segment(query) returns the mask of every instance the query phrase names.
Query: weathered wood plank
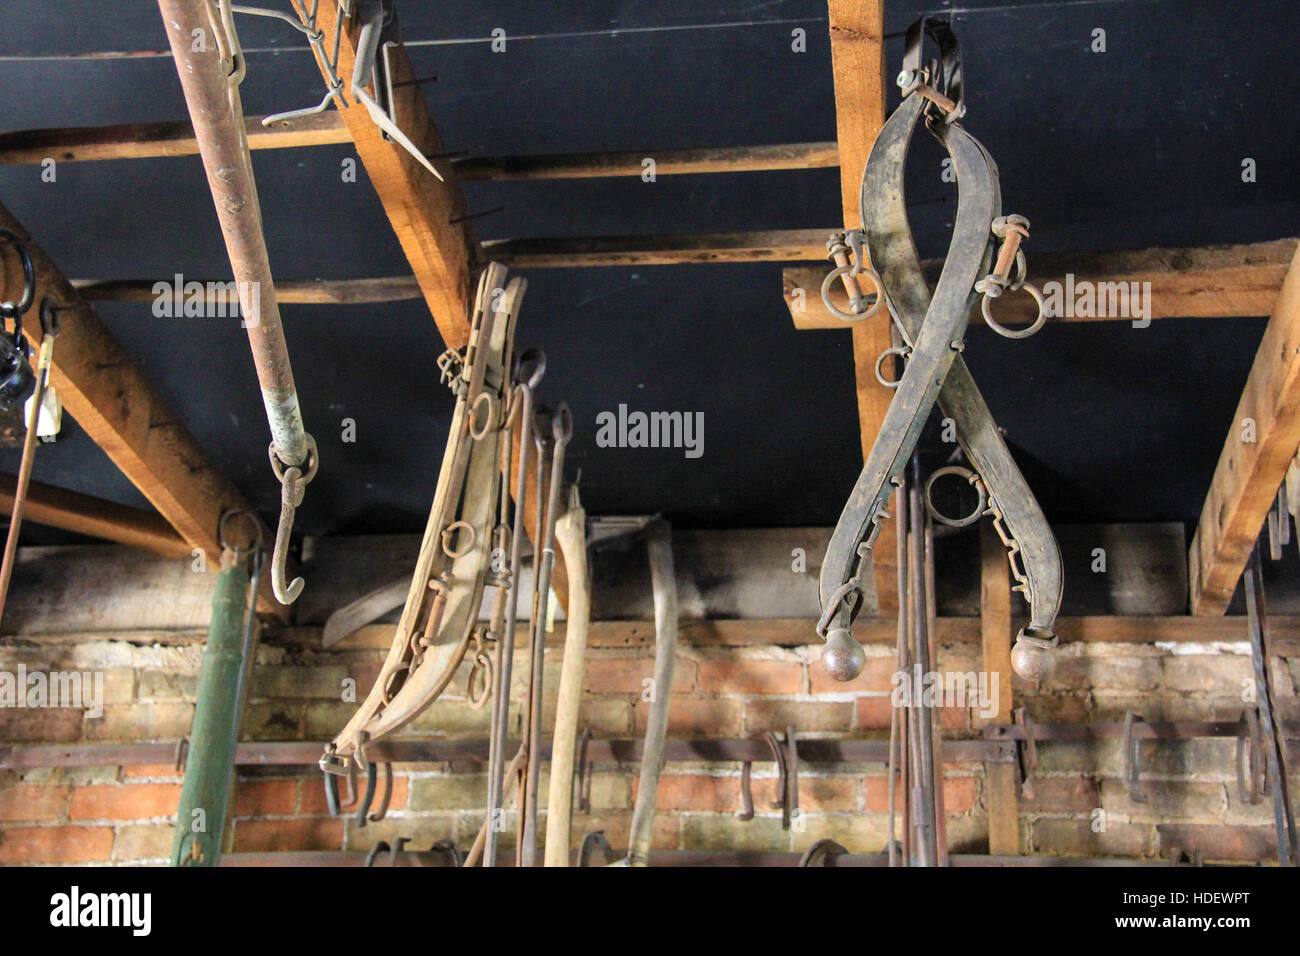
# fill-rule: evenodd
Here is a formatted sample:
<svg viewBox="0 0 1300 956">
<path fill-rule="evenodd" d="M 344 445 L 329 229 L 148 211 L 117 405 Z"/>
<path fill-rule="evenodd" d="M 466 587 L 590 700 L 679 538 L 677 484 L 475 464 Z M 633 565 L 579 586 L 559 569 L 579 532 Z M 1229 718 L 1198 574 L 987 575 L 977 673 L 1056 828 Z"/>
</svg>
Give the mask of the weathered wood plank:
<svg viewBox="0 0 1300 956">
<path fill-rule="evenodd" d="M 413 275 L 342 280 L 276 281 L 277 302 L 291 304 L 334 305 L 368 304 L 419 299 L 424 296 Z M 158 299 L 161 285 L 174 289 L 175 277 L 168 279 L 134 279 L 114 280 L 72 279 L 72 283 L 86 301 L 107 301 L 153 303 Z M 229 280 L 191 280 L 184 283 L 198 282 L 203 288 L 203 297 L 218 305 L 229 301 L 224 290 Z"/>
<path fill-rule="evenodd" d="M 1108 300 L 1120 294 L 1118 284 L 1141 290 L 1145 310 L 1140 319 L 1252 316 L 1269 315 L 1297 247 L 1297 239 L 1289 238 L 1257 243 L 1184 248 L 1155 248 L 1133 251 L 1030 255 L 1031 279 L 1042 288 L 1059 282 L 1065 300 L 1067 287 L 1082 290 L 1087 282 Z M 829 267 L 799 266 L 783 270 L 783 294 L 797 329 L 845 329 L 846 324 L 824 308 L 819 289 Z M 1020 325 L 1032 321 L 1036 314 L 1028 295 L 1017 295 L 997 304 L 995 316 L 1006 325 Z M 1067 308 L 1050 321 L 1080 322 L 1131 321 L 1136 317 L 1131 306 L 1126 314 L 1092 314 L 1112 310 Z M 847 311 L 847 297 L 838 283 L 830 292 L 834 305 Z M 923 264 L 930 282 L 936 281 L 943 261 L 931 259 Z M 971 309 L 971 324 L 984 323 L 978 308 Z"/>
<path fill-rule="evenodd" d="M 1012 631 L 1010 577 L 1004 548 L 990 524 L 981 525 L 981 605 L 980 628 L 984 672 L 997 677 L 998 708 L 992 723 L 1009 723 L 1012 716 L 1012 673 L 1010 652 Z M 1019 853 L 1018 797 L 1014 765 L 989 762 L 985 766 L 988 806 L 989 854 Z"/>
<path fill-rule="evenodd" d="M 483 244 L 484 256 L 517 268 L 571 268 L 613 266 L 770 261 L 797 261 L 815 258 L 825 251 L 825 241 L 831 230 L 785 230 L 726 233 L 508 239 L 487 241 Z"/>
<path fill-rule="evenodd" d="M 182 557 L 191 554 L 191 546 L 158 514 L 33 481 L 29 486 L 24 511 L 25 520 L 137 547 L 169 557 Z M 13 476 L 0 474 L 0 510 L 12 510 L 17 481 Z"/>
<path fill-rule="evenodd" d="M 56 128 L 0 132 L 0 165 L 38 164 L 52 158 L 55 163 L 169 157 L 197 155 L 199 151 L 190 121 L 177 121 L 86 127 Z M 246 120 L 249 148 L 255 150 L 348 143 L 351 139 L 341 117 L 333 110 L 318 114 L 278 121 L 270 127 L 262 126 L 262 117 L 250 117 Z"/>
<path fill-rule="evenodd" d="M 544 180 L 643 176 L 646 158 L 655 160 L 654 175 L 701 174 L 824 168 L 838 166 L 838 147 L 833 141 L 732 147 L 451 158 L 451 166 L 461 181 Z M 38 164 L 49 158 L 61 162 L 155 158 L 196 155 L 199 149 L 188 120 L 148 123 L 38 129 L 0 132 L 0 165 Z M 267 128 L 260 117 L 247 118 L 249 149 L 275 149 L 351 143 L 353 139 L 343 116 L 333 108 L 318 114 L 280 121 Z"/>
<path fill-rule="evenodd" d="M 1251 550 L 1300 442 L 1300 250 L 1296 251 L 1278 295 L 1219 458 L 1189 552 L 1190 608 L 1197 615 L 1222 614 L 1226 610 Z"/>
<path fill-rule="evenodd" d="M 411 266 L 441 335 L 449 347 L 462 348 L 467 341 L 472 293 L 470 272 L 477 260 L 478 245 L 469 223 L 463 220 L 469 211 L 448 159 L 432 160 L 444 178 L 441 182 L 399 144 L 386 139 L 363 105 L 348 93 L 348 107 L 339 111 L 361 160 Z M 405 49 L 399 44 L 389 47 L 387 57 L 394 94 L 392 108 L 398 126 L 427 158 L 446 154 L 446 148 L 430 114 Z M 356 57 L 359 28 L 355 22 L 345 25 L 336 69 L 349 88 Z M 332 38 L 339 9 L 336 3 L 321 3 L 316 26 Z"/>
<path fill-rule="evenodd" d="M 885 120 L 884 0 L 828 0 L 829 26 L 841 175 L 842 212 L 845 228 L 858 228 L 860 181 L 871 147 Z M 856 323 L 851 332 L 861 444 L 864 461 L 869 455 L 894 393 L 880 385 L 874 374 L 877 357 L 891 346 L 888 322 Z M 887 616 L 898 613 L 895 523 L 884 521 L 871 554 L 878 612 Z M 808 258 L 825 259 L 827 233 L 822 233 L 816 255 Z"/>
<path fill-rule="evenodd" d="M 838 145 L 833 142 L 821 142 L 740 147 L 560 154 L 496 157 L 476 157 L 453 161 L 453 167 L 460 180 L 529 180 L 616 177 L 641 177 L 647 168 L 644 160 L 653 159 L 655 176 L 828 168 L 839 165 Z"/>
</svg>

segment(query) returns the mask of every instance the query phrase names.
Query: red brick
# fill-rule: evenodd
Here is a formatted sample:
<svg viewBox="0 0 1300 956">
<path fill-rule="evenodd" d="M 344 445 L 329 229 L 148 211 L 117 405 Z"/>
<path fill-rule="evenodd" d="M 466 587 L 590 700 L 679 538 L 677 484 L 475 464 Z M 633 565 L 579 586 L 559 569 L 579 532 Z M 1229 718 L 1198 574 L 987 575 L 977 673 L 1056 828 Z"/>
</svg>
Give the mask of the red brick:
<svg viewBox="0 0 1300 956">
<path fill-rule="evenodd" d="M 1207 861 L 1273 861 L 1277 859 L 1275 832 L 1271 827 L 1234 827 L 1215 825 L 1174 824 L 1159 824 L 1157 828 L 1161 856 L 1169 856 L 1175 848 L 1190 854 L 1199 850 Z"/>
<path fill-rule="evenodd" d="M 289 815 L 294 813 L 297 800 L 298 782 L 295 778 L 288 780 L 251 780 L 239 781 L 237 785 L 234 813 L 236 817 L 243 817 Z"/>
<path fill-rule="evenodd" d="M 802 662 L 753 659 L 735 659 L 731 660 L 707 660 L 699 662 L 697 674 L 698 688 L 701 692 L 718 693 L 763 694 L 791 694 L 803 692 L 804 668 Z"/>
<path fill-rule="evenodd" d="M 321 815 L 329 812 L 320 775 L 302 779 L 302 796 L 300 813 L 306 815 Z M 407 805 L 409 777 L 395 773 L 393 780 L 389 809 L 394 811 L 405 809 Z M 384 787 L 381 769 L 372 812 L 377 811 Z M 342 783 L 340 791 L 340 799 L 346 799 L 346 783 Z M 363 795 L 365 785 L 363 777 L 359 782 Z"/>
<path fill-rule="evenodd" d="M 704 698 L 674 698 L 669 705 L 668 732 L 670 736 L 737 736 L 741 733 L 742 715 L 742 702 L 737 700 L 723 700 Z M 650 708 L 650 704 L 638 703 L 634 712 L 636 734 L 644 733 Z"/>
<path fill-rule="evenodd" d="M 966 777 L 946 776 L 943 783 L 943 792 L 944 810 L 946 814 L 964 814 L 970 812 L 976 804 L 978 788 L 976 777 Z"/>
<path fill-rule="evenodd" d="M 648 657 L 632 658 L 600 658 L 587 660 L 585 666 L 584 687 L 590 694 L 641 694 L 648 688 L 644 682 L 653 678 L 654 660 Z M 695 684 L 695 662 L 678 656 L 675 660 L 672 687 L 674 691 L 687 691 Z"/>
<path fill-rule="evenodd" d="M 853 703 L 848 701 L 835 701 L 817 702 L 763 699 L 754 699 L 746 702 L 745 719 L 746 728 L 750 734 L 768 730 L 784 732 L 786 727 L 793 726 L 797 732 L 822 731 L 845 733 L 852 729 Z"/>
<path fill-rule="evenodd" d="M 76 863 L 107 860 L 111 852 L 114 836 L 114 828 L 105 826 L 10 827 L 0 833 L 0 864 L 63 863 Z"/>
<path fill-rule="evenodd" d="M 56 742 L 63 743 L 81 741 L 83 710 L 76 708 L 0 708 L 0 740 L 8 743 L 25 742 Z"/>
<path fill-rule="evenodd" d="M 838 681 L 830 677 L 820 663 L 815 663 L 808 667 L 811 693 L 824 693 L 866 692 L 887 693 L 892 690 L 892 677 L 898 669 L 896 659 L 891 656 L 868 656 L 860 676 L 851 681 L 845 682 Z"/>
<path fill-rule="evenodd" d="M 850 776 L 814 776 L 800 775 L 798 781 L 798 805 L 804 812 L 853 812 L 857 810 L 858 778 Z M 756 810 L 767 810 L 780 800 L 780 777 L 773 776 L 757 778 L 752 781 L 752 789 Z"/>
<path fill-rule="evenodd" d="M 856 701 L 856 728 L 862 730 L 889 730 L 891 722 L 892 708 L 891 697 L 887 696 L 858 697 Z M 969 708 L 940 707 L 940 729 L 945 730 L 969 730 Z"/>
<path fill-rule="evenodd" d="M 656 808 L 664 810 L 707 811 L 722 812 L 739 809 L 739 799 L 740 789 L 738 776 L 719 776 L 700 774 L 665 774 L 660 777 Z"/>
<path fill-rule="evenodd" d="M 124 776 L 130 778 L 169 778 L 182 779 L 183 771 L 178 769 L 172 764 L 159 764 L 157 765 L 129 765 L 123 767 Z"/>
<path fill-rule="evenodd" d="M 17 785 L 0 791 L 0 821 L 43 821 L 59 819 L 62 815 L 67 804 L 70 787 L 58 786 Z"/>
<path fill-rule="evenodd" d="M 969 812 L 975 806 L 977 793 L 976 777 L 967 777 L 945 776 L 943 783 L 944 810 L 946 814 L 961 814 Z M 866 777 L 864 782 L 865 810 L 872 812 L 884 812 L 888 810 L 888 790 L 885 775 L 876 774 Z M 900 778 L 896 782 L 895 793 L 896 807 L 900 812 L 903 805 L 903 793 Z"/>
<path fill-rule="evenodd" d="M 891 725 L 892 715 L 894 711 L 890 697 L 886 695 L 880 696 L 865 696 L 857 698 L 855 706 L 856 712 L 856 729 L 871 730 L 888 730 Z"/>
<path fill-rule="evenodd" d="M 298 818 L 287 820 L 251 820 L 239 821 L 235 824 L 234 845 L 235 852 L 263 852 L 337 850 L 342 846 L 343 830 L 343 820 L 332 818 Z"/>
<path fill-rule="evenodd" d="M 1022 794 L 1019 805 L 1021 812 L 1038 812 L 1079 814 L 1088 813 L 1100 806 L 1100 797 L 1096 778 L 1088 776 L 1040 777 L 1031 775 L 1033 797 L 1028 799 Z"/>
<path fill-rule="evenodd" d="M 175 816 L 181 788 L 179 784 L 97 784 L 77 788 L 73 793 L 69 815 L 74 820 L 110 819 L 115 820 L 131 820 Z"/>
</svg>

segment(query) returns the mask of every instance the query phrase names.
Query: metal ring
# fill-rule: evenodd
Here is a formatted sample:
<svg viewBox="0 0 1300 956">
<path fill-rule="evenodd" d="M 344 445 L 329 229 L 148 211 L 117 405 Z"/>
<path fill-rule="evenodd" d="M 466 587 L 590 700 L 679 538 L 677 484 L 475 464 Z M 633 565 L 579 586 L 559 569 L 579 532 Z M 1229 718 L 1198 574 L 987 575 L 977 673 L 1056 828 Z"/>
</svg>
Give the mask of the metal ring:
<svg viewBox="0 0 1300 956">
<path fill-rule="evenodd" d="M 882 370 L 883 363 L 888 356 L 897 355 L 905 361 L 912 353 L 912 349 L 907 346 L 899 346 L 887 349 L 878 356 L 875 365 L 875 375 L 878 382 L 886 388 L 895 389 L 901 384 L 901 379 L 891 381 L 884 378 Z"/>
<path fill-rule="evenodd" d="M 990 297 L 988 293 L 983 294 L 981 300 L 981 311 L 987 325 L 998 334 L 1008 338 L 1017 339 L 1026 338 L 1036 333 L 1044 324 L 1046 320 L 1045 306 L 1043 297 L 1036 285 L 1022 281 L 1021 288 L 1029 292 L 1036 302 L 1038 313 L 1035 321 L 1030 325 L 1024 328 L 1015 330 L 1002 326 L 993 318 L 990 305 Z"/>
<path fill-rule="evenodd" d="M 24 279 L 23 294 L 17 302 L 4 302 L 0 307 L 6 314 L 11 315 L 17 320 L 29 310 L 34 300 L 36 285 L 34 269 L 30 255 L 23 240 L 11 230 L 0 227 L 0 242 L 12 244 L 16 247 L 22 264 Z"/>
<path fill-rule="evenodd" d="M 829 293 L 829 287 L 834 279 L 852 271 L 853 266 L 837 266 L 824 278 L 821 289 L 821 295 L 824 305 L 833 315 L 847 322 L 857 322 L 874 316 L 884 305 L 883 286 L 879 276 L 873 271 L 868 269 L 860 270 L 854 277 L 868 276 L 876 289 L 876 301 L 871 307 L 860 313 L 845 313 L 832 303 Z"/>
<path fill-rule="evenodd" d="M 445 555 L 453 560 L 462 557 L 471 551 L 477 539 L 477 530 L 465 520 L 459 520 L 445 527 L 441 534 L 441 544 Z M 468 541 L 459 550 L 453 550 L 449 544 L 449 537 L 456 531 L 462 528 L 468 531 Z"/>
<path fill-rule="evenodd" d="M 297 480 L 304 485 L 310 482 L 316 475 L 319 465 L 319 458 L 317 444 L 313 436 L 309 433 L 304 433 L 304 437 L 307 448 L 307 454 L 304 462 L 297 465 L 290 465 L 282 460 L 277 454 L 274 441 L 269 445 L 269 458 L 273 473 L 280 483 L 284 485 L 286 469 L 292 467 L 298 468 L 300 473 Z"/>
<path fill-rule="evenodd" d="M 518 383 L 526 383 L 533 391 L 537 388 L 545 373 L 547 364 L 545 353 L 540 349 L 534 348 L 526 351 L 517 358 L 514 373 L 514 380 Z"/>
<path fill-rule="evenodd" d="M 475 399 L 471 406 L 467 426 L 471 438 L 476 441 L 481 441 L 493 427 L 496 417 L 496 401 L 494 395 L 488 391 L 482 391 Z M 480 430 L 476 430 L 475 421 L 480 405 L 483 400 L 487 401 L 488 410 Z"/>
<path fill-rule="evenodd" d="M 467 681 L 466 694 L 468 706 L 473 710 L 481 709 L 490 697 L 494 674 L 494 669 L 491 657 L 486 651 L 481 648 L 477 650 Z M 481 675 L 480 692 L 475 694 L 475 674 Z"/>
<path fill-rule="evenodd" d="M 222 513 L 219 520 L 218 531 L 218 541 L 222 549 L 231 551 L 238 560 L 261 550 L 263 546 L 263 532 L 261 523 L 254 512 L 250 510 L 230 510 Z M 225 535 L 226 522 L 231 518 L 239 516 L 247 517 L 254 530 L 253 543 L 249 548 L 243 548 L 233 547 L 228 544 Z"/>
<path fill-rule="evenodd" d="M 983 481 L 978 474 L 970 469 L 960 466 L 945 466 L 932 473 L 926 483 L 924 490 L 924 501 L 926 510 L 934 520 L 941 524 L 952 527 L 966 527 L 976 522 L 984 514 L 987 504 L 987 496 Z M 969 483 L 976 488 L 979 498 L 976 508 L 968 515 L 959 519 L 952 519 L 942 514 L 934 505 L 932 499 L 932 487 L 936 480 L 947 475 L 959 475 L 965 477 Z"/>
</svg>

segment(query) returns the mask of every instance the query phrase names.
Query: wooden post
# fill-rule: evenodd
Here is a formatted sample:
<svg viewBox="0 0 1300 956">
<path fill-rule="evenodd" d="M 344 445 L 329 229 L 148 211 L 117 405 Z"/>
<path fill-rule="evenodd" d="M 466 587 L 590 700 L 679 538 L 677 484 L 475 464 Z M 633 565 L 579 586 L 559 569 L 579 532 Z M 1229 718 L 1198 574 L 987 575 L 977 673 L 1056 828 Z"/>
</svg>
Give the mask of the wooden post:
<svg viewBox="0 0 1300 956">
<path fill-rule="evenodd" d="M 1011 633 L 1011 598 L 1008 563 L 1005 549 L 990 524 L 986 522 L 981 524 L 981 635 L 984 669 L 997 683 L 998 708 L 993 723 L 1009 723 L 1012 715 L 1012 673 L 1010 659 Z M 989 854 L 994 855 L 1014 855 L 1019 853 L 1018 797 L 1014 764 L 990 762 L 984 766 L 989 828 Z"/>
</svg>

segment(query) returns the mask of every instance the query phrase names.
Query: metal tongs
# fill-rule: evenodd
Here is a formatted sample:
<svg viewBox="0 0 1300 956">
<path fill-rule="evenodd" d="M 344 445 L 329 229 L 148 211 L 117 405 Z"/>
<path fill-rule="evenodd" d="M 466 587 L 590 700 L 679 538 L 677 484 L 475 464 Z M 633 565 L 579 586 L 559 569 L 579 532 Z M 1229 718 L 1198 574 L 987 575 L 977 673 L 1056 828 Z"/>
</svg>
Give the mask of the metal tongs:
<svg viewBox="0 0 1300 956">
<path fill-rule="evenodd" d="M 982 313 L 993 330 L 1018 339 L 1036 332 L 1046 320 L 1041 295 L 1026 279 L 1027 266 L 1019 244 L 1028 236 L 1028 222 L 1020 216 L 1002 216 L 997 166 L 982 145 L 957 123 L 964 114 L 960 48 L 949 21 L 921 18 L 908 29 L 903 67 L 897 79 L 904 100 L 880 130 L 863 173 L 860 200 L 862 229 L 832 236 L 827 249 L 836 266 L 823 284 L 823 299 L 835 315 L 858 322 L 887 307 L 900 342 L 877 360 L 877 378 L 896 392 L 871 452 L 840 517 L 825 555 L 819 585 L 823 610 L 816 630 L 827 642 L 821 659 L 831 676 L 847 682 L 859 674 L 866 656 L 848 629 L 863 605 L 863 574 L 891 498 L 935 401 L 955 424 L 958 441 L 974 469 L 951 465 L 933 472 L 925 486 L 925 506 L 937 522 L 965 526 L 988 514 L 1008 551 L 1015 587 L 1029 604 L 1030 622 L 1018 633 L 1011 661 L 1016 674 L 1036 682 L 1046 675 L 1057 640 L 1053 630 L 1062 595 L 1062 566 L 1058 547 L 1040 507 L 1018 469 L 960 354 L 973 298 L 982 294 Z M 959 192 L 953 235 L 939 281 L 932 294 L 924 277 L 907 218 L 903 179 L 908 146 L 920 118 L 951 157 Z M 936 479 L 953 474 L 966 478 L 980 499 L 971 514 L 954 520 L 940 513 L 931 500 Z M 1028 327 L 1012 330 L 999 325 L 992 316 L 991 299 L 1023 289 L 1038 301 L 1038 318 Z M 831 304 L 828 290 L 837 276 L 846 286 L 851 314 Z M 880 368 L 890 354 L 905 361 L 902 378 L 887 382 Z M 939 46 L 941 59 L 922 67 L 922 47 L 927 35 Z M 875 299 L 863 291 L 861 280 L 872 283 Z"/>
</svg>

